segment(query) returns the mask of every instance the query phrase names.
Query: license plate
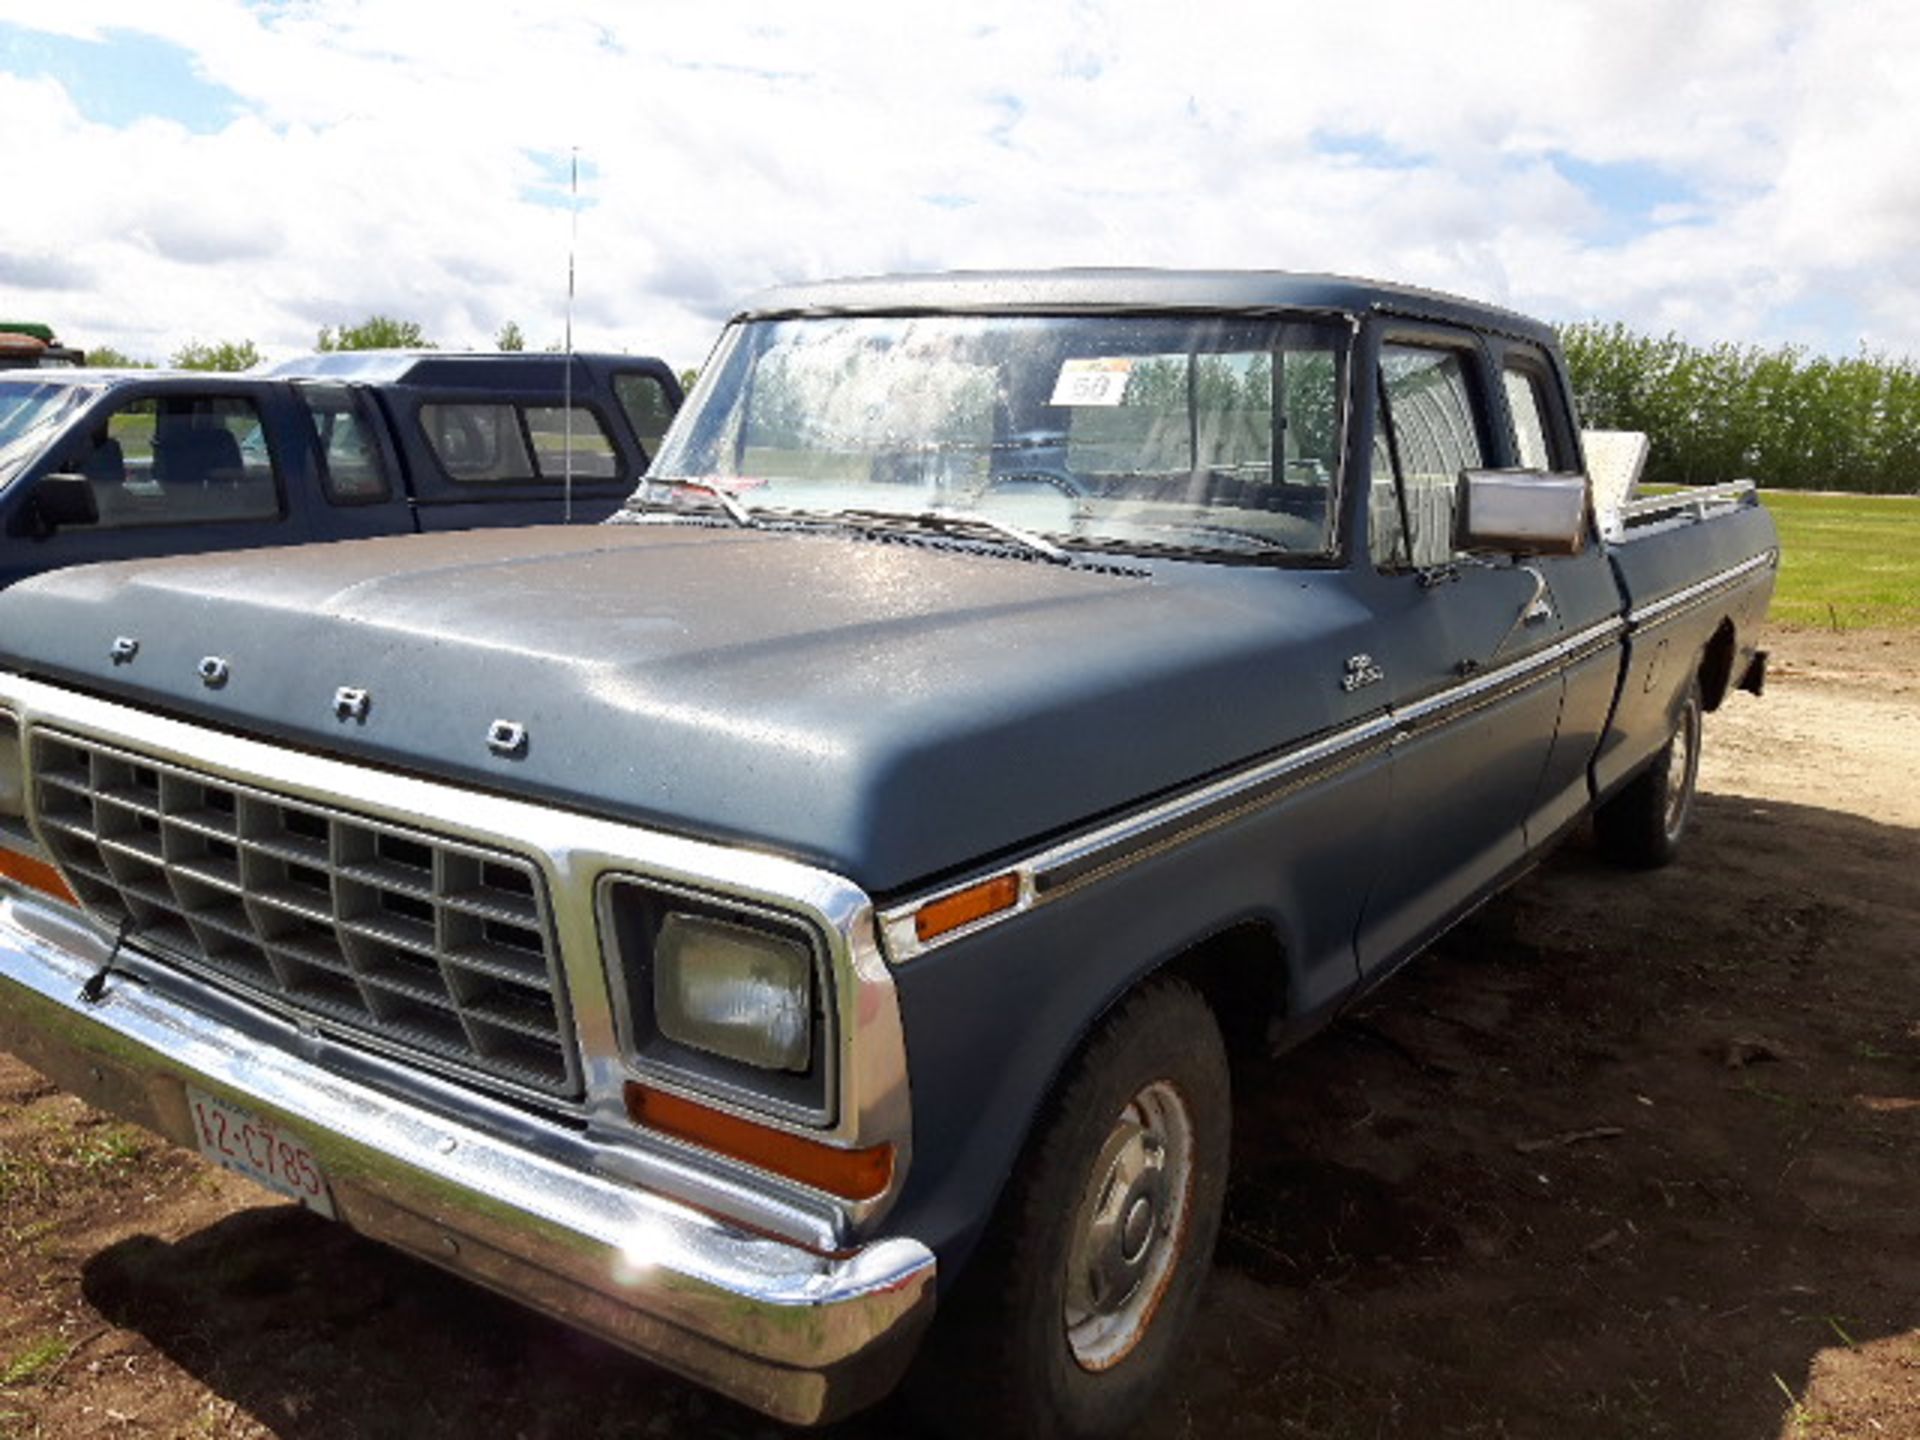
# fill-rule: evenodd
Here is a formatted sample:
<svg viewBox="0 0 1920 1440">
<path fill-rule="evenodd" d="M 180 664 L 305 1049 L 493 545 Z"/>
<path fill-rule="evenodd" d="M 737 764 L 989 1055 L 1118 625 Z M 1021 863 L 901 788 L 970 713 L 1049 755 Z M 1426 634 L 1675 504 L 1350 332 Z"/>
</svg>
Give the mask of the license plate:
<svg viewBox="0 0 1920 1440">
<path fill-rule="evenodd" d="M 309 1148 L 287 1130 L 244 1109 L 187 1086 L 187 1099 L 198 1137 L 200 1153 L 222 1167 L 242 1175 L 330 1219 L 336 1217 L 325 1175 Z"/>
</svg>

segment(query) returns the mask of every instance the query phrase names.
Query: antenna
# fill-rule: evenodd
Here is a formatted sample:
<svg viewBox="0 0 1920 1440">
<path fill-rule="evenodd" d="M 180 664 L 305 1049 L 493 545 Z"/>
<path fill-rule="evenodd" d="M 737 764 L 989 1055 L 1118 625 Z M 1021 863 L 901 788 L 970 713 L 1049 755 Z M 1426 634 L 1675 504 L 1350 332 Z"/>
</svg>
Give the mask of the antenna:
<svg viewBox="0 0 1920 1440">
<path fill-rule="evenodd" d="M 577 248 L 578 208 L 578 146 L 573 146 L 570 157 L 570 226 L 564 330 L 563 409 L 564 423 L 563 481 L 564 493 L 563 523 L 571 523 L 573 512 L 573 429 L 572 402 L 573 345 L 572 324 L 575 293 L 575 259 Z"/>
</svg>

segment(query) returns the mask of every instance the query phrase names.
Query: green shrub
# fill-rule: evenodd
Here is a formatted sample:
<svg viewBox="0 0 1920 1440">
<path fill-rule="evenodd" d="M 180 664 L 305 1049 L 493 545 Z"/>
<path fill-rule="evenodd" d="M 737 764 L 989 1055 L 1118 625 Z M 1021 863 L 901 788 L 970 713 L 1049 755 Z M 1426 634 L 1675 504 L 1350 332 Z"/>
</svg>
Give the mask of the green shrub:
<svg viewBox="0 0 1920 1440">
<path fill-rule="evenodd" d="M 1697 346 L 1671 334 L 1655 339 L 1618 324 L 1586 322 L 1561 327 L 1561 339 L 1584 424 L 1595 428 L 1641 430 L 1650 436 L 1647 483 L 1698 484 L 1749 477 L 1770 488 L 1892 494 L 1920 493 L 1920 365 L 1865 353 L 1839 361 L 1790 346 L 1770 350 L 1732 345 Z"/>
</svg>

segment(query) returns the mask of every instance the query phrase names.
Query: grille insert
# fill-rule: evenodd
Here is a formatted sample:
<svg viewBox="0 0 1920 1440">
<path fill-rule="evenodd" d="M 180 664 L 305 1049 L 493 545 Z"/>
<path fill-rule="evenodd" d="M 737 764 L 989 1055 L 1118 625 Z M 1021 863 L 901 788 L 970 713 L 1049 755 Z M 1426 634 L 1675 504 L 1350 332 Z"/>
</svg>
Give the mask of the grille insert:
<svg viewBox="0 0 1920 1440">
<path fill-rule="evenodd" d="M 231 782 L 69 736 L 35 731 L 32 740 L 35 810 L 45 840 L 73 890 L 93 914 L 181 967 L 304 1016 L 368 1036 L 435 1064 L 567 1098 L 581 1093 L 543 885 L 527 860 Z"/>
</svg>

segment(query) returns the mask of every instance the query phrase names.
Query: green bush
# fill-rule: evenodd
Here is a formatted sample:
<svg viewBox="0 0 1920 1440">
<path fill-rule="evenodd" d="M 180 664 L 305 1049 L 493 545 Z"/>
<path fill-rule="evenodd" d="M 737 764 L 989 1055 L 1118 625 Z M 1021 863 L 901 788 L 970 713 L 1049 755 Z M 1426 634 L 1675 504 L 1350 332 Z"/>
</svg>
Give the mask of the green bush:
<svg viewBox="0 0 1920 1440">
<path fill-rule="evenodd" d="M 1647 483 L 1698 484 L 1747 477 L 1773 488 L 1891 494 L 1920 492 L 1920 365 L 1866 353 L 1838 361 L 1789 346 L 1770 350 L 1724 344 L 1704 348 L 1670 334 L 1660 339 L 1636 333 L 1623 325 L 1588 322 L 1561 327 L 1561 339 L 1584 424 L 1596 428 L 1646 431 L 1650 438 Z"/>
</svg>

